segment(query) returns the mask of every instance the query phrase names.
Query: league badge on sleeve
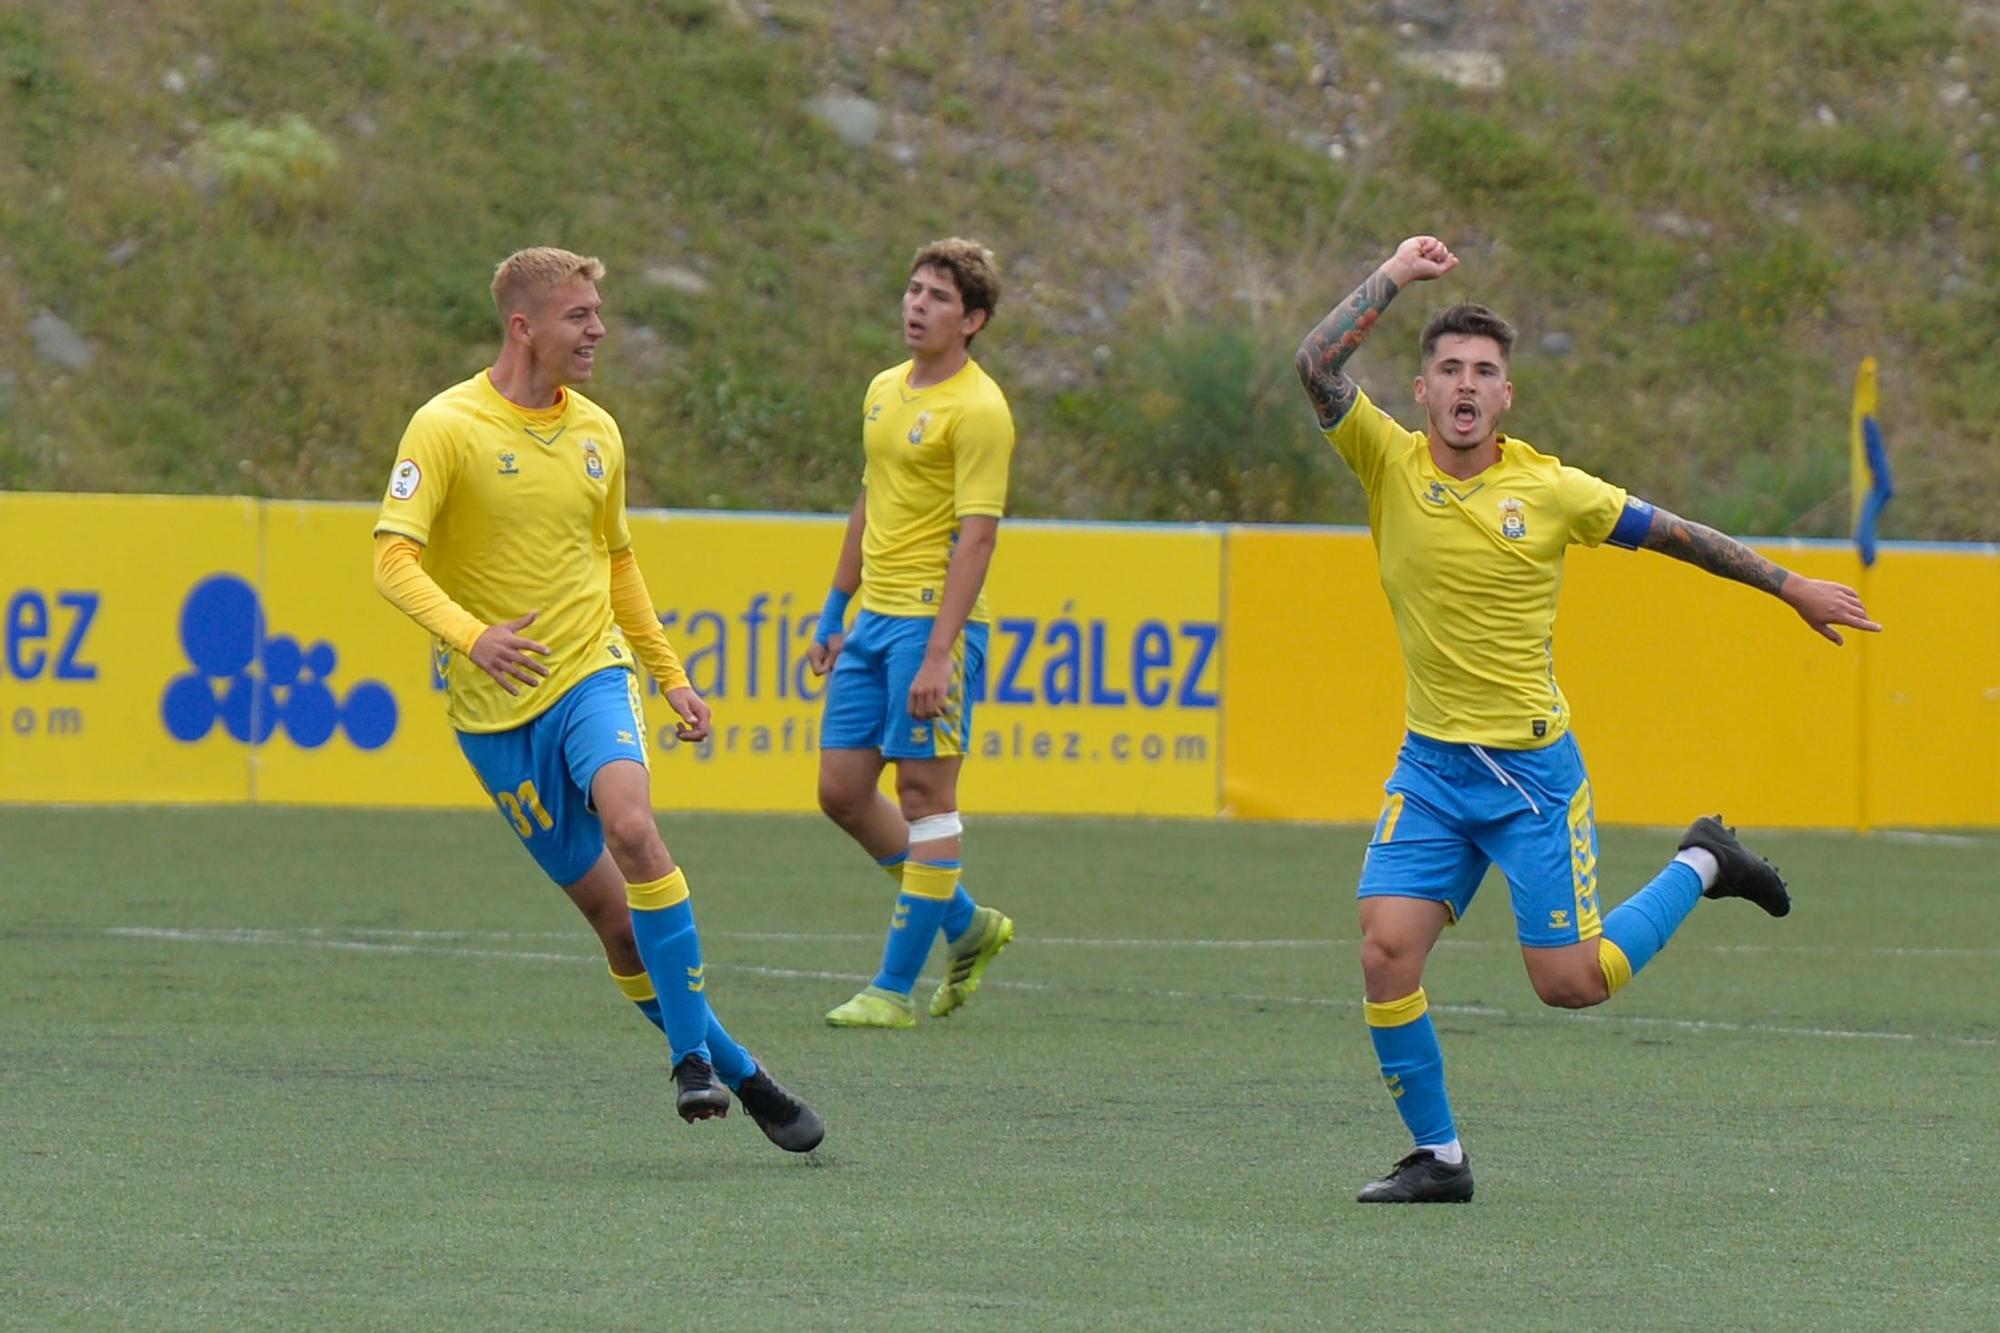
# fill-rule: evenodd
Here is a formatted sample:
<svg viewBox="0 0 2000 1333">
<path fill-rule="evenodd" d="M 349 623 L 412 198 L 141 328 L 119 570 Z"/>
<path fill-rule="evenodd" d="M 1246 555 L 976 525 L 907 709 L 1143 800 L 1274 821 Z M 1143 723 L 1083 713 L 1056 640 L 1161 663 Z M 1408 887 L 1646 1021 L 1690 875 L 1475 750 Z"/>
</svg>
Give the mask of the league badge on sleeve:
<svg viewBox="0 0 2000 1333">
<path fill-rule="evenodd" d="M 421 483 L 421 470 L 413 460 L 406 458 L 399 461 L 393 470 L 390 491 L 390 495 L 397 500 L 409 500 L 416 494 Z"/>
</svg>

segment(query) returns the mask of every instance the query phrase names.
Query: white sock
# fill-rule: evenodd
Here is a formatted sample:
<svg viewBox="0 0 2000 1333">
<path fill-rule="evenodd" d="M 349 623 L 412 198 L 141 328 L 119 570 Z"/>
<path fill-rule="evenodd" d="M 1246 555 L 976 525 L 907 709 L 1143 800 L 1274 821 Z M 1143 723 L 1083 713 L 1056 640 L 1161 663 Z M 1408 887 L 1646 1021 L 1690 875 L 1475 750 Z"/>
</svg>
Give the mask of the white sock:
<svg viewBox="0 0 2000 1333">
<path fill-rule="evenodd" d="M 1431 1152 L 1439 1161 L 1449 1165 L 1457 1165 L 1463 1163 L 1464 1155 L 1460 1140 L 1455 1138 L 1448 1143 L 1441 1145 L 1424 1144 L 1417 1145 L 1419 1150 Z"/>
<path fill-rule="evenodd" d="M 1690 847 L 1679 851 L 1674 860 L 1688 865 L 1695 870 L 1700 879 L 1704 893 L 1714 886 L 1719 874 L 1719 864 L 1715 856 L 1704 848 Z"/>
</svg>

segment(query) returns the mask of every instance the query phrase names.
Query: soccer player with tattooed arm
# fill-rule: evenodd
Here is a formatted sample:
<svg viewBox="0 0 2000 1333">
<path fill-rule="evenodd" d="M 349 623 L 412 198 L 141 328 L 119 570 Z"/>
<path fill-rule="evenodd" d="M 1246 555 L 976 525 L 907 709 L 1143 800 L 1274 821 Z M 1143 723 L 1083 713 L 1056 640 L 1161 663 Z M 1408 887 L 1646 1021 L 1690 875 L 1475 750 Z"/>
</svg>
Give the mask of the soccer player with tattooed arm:
<svg viewBox="0 0 2000 1333">
<path fill-rule="evenodd" d="M 1434 314 L 1422 332 L 1414 396 L 1427 428 L 1410 432 L 1373 404 L 1343 369 L 1395 296 L 1410 283 L 1444 278 L 1460 261 L 1438 237 L 1410 237 L 1304 337 L 1295 364 L 1324 434 L 1367 491 L 1369 526 L 1406 667 L 1406 733 L 1362 867 L 1358 889 L 1365 1019 L 1385 1081 L 1416 1148 L 1357 1196 L 1362 1203 L 1470 1201 L 1474 1179 L 1446 1095 L 1443 1058 L 1422 985 L 1424 966 L 1444 927 L 1463 916 L 1489 866 L 1498 862 L 1508 881 L 1524 963 L 1539 999 L 1574 1009 L 1603 1003 L 1644 969 L 1703 898 L 1745 898 L 1775 917 L 1790 911 L 1788 887 L 1773 866 L 1744 847 L 1718 816 L 1695 819 L 1671 861 L 1640 890 L 1607 912 L 1600 905 L 1592 789 L 1553 670 L 1553 626 L 1565 552 L 1572 543 L 1652 550 L 1769 594 L 1792 608 L 1808 628 L 1839 645 L 1842 628 L 1878 631 L 1852 588 L 1791 573 L 1719 531 L 1680 517 L 1501 432 L 1514 400 L 1508 371 L 1515 330 L 1487 307 L 1461 302 Z"/>
</svg>

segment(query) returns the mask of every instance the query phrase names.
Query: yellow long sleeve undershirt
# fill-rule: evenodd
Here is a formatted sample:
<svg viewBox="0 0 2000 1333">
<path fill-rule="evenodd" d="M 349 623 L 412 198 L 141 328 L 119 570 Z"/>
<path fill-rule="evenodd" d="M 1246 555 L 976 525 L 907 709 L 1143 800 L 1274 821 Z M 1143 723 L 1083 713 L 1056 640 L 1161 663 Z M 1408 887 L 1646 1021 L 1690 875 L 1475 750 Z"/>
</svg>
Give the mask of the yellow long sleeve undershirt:
<svg viewBox="0 0 2000 1333">
<path fill-rule="evenodd" d="M 689 679 L 663 628 L 633 551 L 629 548 L 611 553 L 610 561 L 610 598 L 615 619 L 640 661 L 664 691 L 687 687 Z"/>
<path fill-rule="evenodd" d="M 421 626 L 463 654 L 469 655 L 471 648 L 488 626 L 456 603 L 421 566 L 422 546 L 408 537 L 386 531 L 375 535 L 373 582 L 378 592 Z"/>
</svg>

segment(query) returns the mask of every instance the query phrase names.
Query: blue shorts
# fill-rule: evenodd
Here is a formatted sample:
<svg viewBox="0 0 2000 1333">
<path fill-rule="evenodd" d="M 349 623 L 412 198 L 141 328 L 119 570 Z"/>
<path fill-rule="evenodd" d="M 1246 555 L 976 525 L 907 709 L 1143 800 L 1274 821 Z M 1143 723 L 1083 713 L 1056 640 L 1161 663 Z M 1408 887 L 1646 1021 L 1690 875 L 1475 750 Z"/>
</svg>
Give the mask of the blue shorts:
<svg viewBox="0 0 2000 1333">
<path fill-rule="evenodd" d="M 954 645 L 951 680 L 944 714 L 936 719 L 915 719 L 908 711 L 909 690 L 922 662 L 934 621 L 932 617 L 899 617 L 861 611 L 836 661 L 826 696 L 819 743 L 821 749 L 877 749 L 887 759 L 922 759 L 961 756 L 969 752 L 974 700 L 983 696 L 988 625 L 969 622 Z"/>
<path fill-rule="evenodd" d="M 602 826 L 588 795 L 595 773 L 607 762 L 624 759 L 647 764 L 646 723 L 633 672 L 613 666 L 593 673 L 564 694 L 552 708 L 522 726 L 494 733 L 457 733 L 459 745 L 482 785 L 543 870 L 561 887 L 575 884 L 593 867 L 605 848 Z"/>
<path fill-rule="evenodd" d="M 1602 934 L 1597 882 L 1598 847 L 1590 786 L 1580 751 L 1570 734 L 1541 750 L 1511 750 L 1442 742 L 1409 733 L 1404 741 L 1362 869 L 1358 896 L 1404 896 L 1443 902 L 1454 922 L 1464 915 L 1490 864 L 1498 863 L 1508 879 L 1521 945 L 1557 948 Z"/>
</svg>

